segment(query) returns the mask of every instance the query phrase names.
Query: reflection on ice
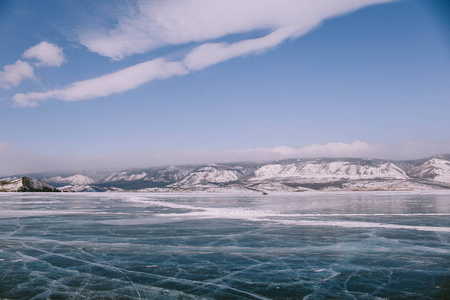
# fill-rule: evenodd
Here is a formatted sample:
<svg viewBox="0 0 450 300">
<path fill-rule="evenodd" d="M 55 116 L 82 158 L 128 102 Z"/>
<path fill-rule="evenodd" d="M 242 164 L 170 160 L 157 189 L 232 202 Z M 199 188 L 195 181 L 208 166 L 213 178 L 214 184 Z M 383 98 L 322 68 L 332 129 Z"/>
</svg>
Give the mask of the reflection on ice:
<svg viewBox="0 0 450 300">
<path fill-rule="evenodd" d="M 0 198 L 0 298 L 26 299 L 33 298 L 65 298 L 88 299 L 94 298 L 155 299 L 189 299 L 210 298 L 273 299 L 382 298 L 445 298 L 450 292 L 449 269 L 450 253 L 450 194 L 367 193 L 328 193 L 324 194 L 296 194 L 269 196 L 232 195 L 72 194 L 3 194 Z"/>
</svg>

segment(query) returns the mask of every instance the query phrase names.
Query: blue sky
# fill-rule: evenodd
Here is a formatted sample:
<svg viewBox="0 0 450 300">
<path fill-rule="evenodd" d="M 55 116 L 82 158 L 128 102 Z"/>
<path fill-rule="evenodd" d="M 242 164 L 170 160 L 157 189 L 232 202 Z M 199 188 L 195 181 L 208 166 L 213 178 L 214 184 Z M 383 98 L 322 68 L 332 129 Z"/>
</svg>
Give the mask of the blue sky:
<svg viewBox="0 0 450 300">
<path fill-rule="evenodd" d="M 398 159 L 409 159 L 450 151 L 450 36 L 449 5 L 444 1 L 407 0 L 277 1 L 195 1 L 191 0 L 149 1 L 120 1 L 17 0 L 0 2 L 0 129 L 0 174 L 68 169 L 144 167 L 152 165 L 319 156 L 367 156 Z"/>
</svg>

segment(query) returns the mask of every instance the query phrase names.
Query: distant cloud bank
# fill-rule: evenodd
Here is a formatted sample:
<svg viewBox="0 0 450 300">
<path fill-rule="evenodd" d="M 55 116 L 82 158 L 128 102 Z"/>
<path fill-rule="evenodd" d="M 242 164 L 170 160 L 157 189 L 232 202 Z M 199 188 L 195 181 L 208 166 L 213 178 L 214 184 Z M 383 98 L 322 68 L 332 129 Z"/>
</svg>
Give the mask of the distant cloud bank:
<svg viewBox="0 0 450 300">
<path fill-rule="evenodd" d="M 361 141 L 356 141 L 352 143 L 335 142 L 323 144 L 315 144 L 299 148 L 295 148 L 283 146 L 271 148 L 243 149 L 216 151 L 203 150 L 189 151 L 165 151 L 157 152 L 153 151 L 136 153 L 106 153 L 93 156 L 45 156 L 26 151 L 4 142 L 0 144 L 0 176 L 7 176 L 22 173 L 60 171 L 75 171 L 103 169 L 113 169 L 142 168 L 174 164 L 200 164 L 214 162 L 265 161 L 292 158 L 314 158 L 321 157 L 360 158 L 365 157 L 402 160 L 423 158 L 437 154 L 450 153 L 450 141 L 443 143 L 409 143 L 397 144 L 369 143 Z"/>
</svg>

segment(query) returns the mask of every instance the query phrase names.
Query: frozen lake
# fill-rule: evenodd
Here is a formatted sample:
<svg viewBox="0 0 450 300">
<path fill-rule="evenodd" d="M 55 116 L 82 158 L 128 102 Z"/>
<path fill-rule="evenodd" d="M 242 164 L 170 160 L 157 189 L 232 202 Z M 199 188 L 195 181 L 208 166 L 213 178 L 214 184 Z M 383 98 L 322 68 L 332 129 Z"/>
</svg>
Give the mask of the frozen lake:
<svg viewBox="0 0 450 300">
<path fill-rule="evenodd" d="M 363 299 L 391 298 L 442 299 L 450 297 L 450 193 L 355 192 L 351 193 L 298 193 L 271 195 L 177 194 L 101 193 L 66 193 L 62 194 L 0 193 L 0 298 L 23 299 L 193 299 L 203 298 L 226 299 L 324 299 L 332 298 Z"/>
</svg>

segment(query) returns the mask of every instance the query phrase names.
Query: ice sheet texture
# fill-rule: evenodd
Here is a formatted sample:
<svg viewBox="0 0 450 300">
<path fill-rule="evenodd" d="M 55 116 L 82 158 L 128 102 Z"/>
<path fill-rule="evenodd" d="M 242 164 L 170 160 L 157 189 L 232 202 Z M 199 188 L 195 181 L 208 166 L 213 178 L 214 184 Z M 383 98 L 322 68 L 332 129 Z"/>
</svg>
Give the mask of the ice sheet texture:
<svg viewBox="0 0 450 300">
<path fill-rule="evenodd" d="M 133 193 L 45 194 L 0 194 L 0 298 L 23 299 L 69 298 L 78 299 L 199 299 L 325 299 L 332 298 L 365 299 L 390 298 L 445 299 L 450 293 L 450 193 L 307 193 L 271 195 L 143 194 Z"/>
</svg>

